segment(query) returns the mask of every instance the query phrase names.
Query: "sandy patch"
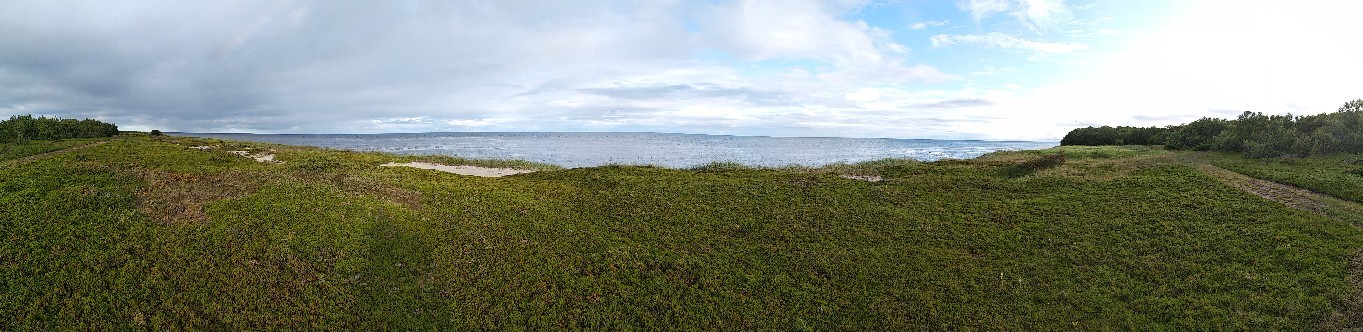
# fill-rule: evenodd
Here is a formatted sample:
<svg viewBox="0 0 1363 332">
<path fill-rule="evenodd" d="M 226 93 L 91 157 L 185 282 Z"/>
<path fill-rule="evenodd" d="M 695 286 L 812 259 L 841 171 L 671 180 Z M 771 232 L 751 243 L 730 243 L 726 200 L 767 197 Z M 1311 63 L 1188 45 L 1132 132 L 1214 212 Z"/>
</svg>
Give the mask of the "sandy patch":
<svg viewBox="0 0 1363 332">
<path fill-rule="evenodd" d="M 883 180 L 883 178 L 879 176 L 873 175 L 840 175 L 840 177 L 855 180 L 865 181 L 870 182 L 879 182 Z"/>
<path fill-rule="evenodd" d="M 250 158 L 258 162 L 267 163 L 283 163 L 283 162 L 274 160 L 275 156 L 274 154 L 252 154 L 247 151 L 226 151 L 229 153 L 238 155 L 243 157 Z"/>
<path fill-rule="evenodd" d="M 400 166 L 434 170 L 464 175 L 487 177 L 496 177 L 535 172 L 531 170 L 525 170 L 506 168 L 493 168 L 474 166 L 454 166 L 437 164 L 420 162 L 413 162 L 409 163 L 389 163 L 381 165 L 387 167 Z"/>
</svg>

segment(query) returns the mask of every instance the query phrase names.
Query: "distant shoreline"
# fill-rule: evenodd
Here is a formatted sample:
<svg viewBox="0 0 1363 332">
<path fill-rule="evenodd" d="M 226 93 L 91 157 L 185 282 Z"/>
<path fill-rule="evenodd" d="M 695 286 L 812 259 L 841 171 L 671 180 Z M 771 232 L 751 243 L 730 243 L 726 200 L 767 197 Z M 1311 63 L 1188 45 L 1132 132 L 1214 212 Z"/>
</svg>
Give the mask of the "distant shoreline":
<svg viewBox="0 0 1363 332">
<path fill-rule="evenodd" d="M 783 137 L 621 132 L 611 133 L 560 132 L 514 133 L 480 132 L 363 134 L 257 134 L 235 133 L 192 133 L 176 132 L 169 135 L 226 139 L 363 151 L 375 151 L 400 154 L 446 155 L 466 158 L 523 160 L 572 168 L 615 164 L 652 165 L 674 168 L 689 168 L 718 162 L 760 167 L 776 167 L 793 166 L 814 167 L 832 164 L 861 162 L 884 159 L 910 159 L 922 161 L 933 161 L 947 159 L 968 159 L 992 152 L 1042 149 L 1057 146 L 1059 142 L 860 138 Z"/>
<path fill-rule="evenodd" d="M 164 134 L 193 137 L 199 137 L 195 135 L 268 135 L 291 136 L 347 136 L 356 135 L 360 136 L 379 135 L 432 135 L 455 134 L 459 135 L 474 134 L 648 134 L 723 137 L 752 138 L 802 138 L 825 139 L 874 139 L 920 141 L 953 141 L 976 142 L 999 142 L 1003 143 L 1024 142 L 1058 143 L 1062 140 L 1058 138 L 1035 140 L 1008 139 L 1004 140 L 974 139 L 928 138 L 865 137 L 813 136 L 786 136 L 752 135 L 712 134 L 696 133 L 666 132 L 581 132 L 559 131 L 533 132 L 396 132 L 374 133 L 261 133 L 239 132 L 182 132 L 168 131 Z"/>
</svg>

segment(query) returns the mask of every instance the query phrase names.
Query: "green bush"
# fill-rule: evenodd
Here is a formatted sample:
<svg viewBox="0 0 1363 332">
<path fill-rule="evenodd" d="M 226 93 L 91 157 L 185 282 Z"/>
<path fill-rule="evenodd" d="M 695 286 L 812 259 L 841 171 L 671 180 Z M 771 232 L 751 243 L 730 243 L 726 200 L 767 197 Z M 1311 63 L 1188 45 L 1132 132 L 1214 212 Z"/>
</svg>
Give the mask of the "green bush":
<svg viewBox="0 0 1363 332">
<path fill-rule="evenodd" d="M 315 172 L 322 172 L 337 169 L 341 167 L 342 163 L 339 159 L 329 155 L 314 155 L 289 164 L 294 168 L 306 171 Z"/>
<path fill-rule="evenodd" d="M 1085 145 L 1089 146 L 1104 145 L 1157 145 L 1164 144 L 1168 129 L 1155 127 L 1144 128 L 1140 127 L 1114 127 L 1104 126 L 1102 127 L 1089 127 L 1076 129 L 1067 134 L 1061 141 L 1061 145 Z"/>
<path fill-rule="evenodd" d="M 90 119 L 79 120 L 41 117 L 35 118 L 30 115 L 15 115 L 8 120 L 0 121 L 0 142 L 21 142 L 29 140 L 53 140 L 75 138 L 111 137 L 119 133 L 117 126 L 112 124 Z"/>
<path fill-rule="evenodd" d="M 1308 116 L 1280 115 L 1266 115 L 1262 113 L 1244 112 L 1234 120 L 1203 118 L 1184 125 L 1170 126 L 1162 129 L 1127 127 L 1090 127 L 1074 129 L 1061 141 L 1061 145 L 1111 145 L 1134 144 L 1163 144 L 1169 149 L 1232 152 L 1239 152 L 1248 157 L 1263 158 L 1294 156 L 1327 155 L 1337 153 L 1363 153 L 1363 98 L 1346 103 L 1335 112 Z"/>
<path fill-rule="evenodd" d="M 1066 162 L 1066 155 L 1063 153 L 1044 155 L 1010 167 L 1005 169 L 1005 174 L 1011 177 L 1019 177 L 1029 175 L 1041 170 L 1053 168 L 1061 165 Z"/>
</svg>

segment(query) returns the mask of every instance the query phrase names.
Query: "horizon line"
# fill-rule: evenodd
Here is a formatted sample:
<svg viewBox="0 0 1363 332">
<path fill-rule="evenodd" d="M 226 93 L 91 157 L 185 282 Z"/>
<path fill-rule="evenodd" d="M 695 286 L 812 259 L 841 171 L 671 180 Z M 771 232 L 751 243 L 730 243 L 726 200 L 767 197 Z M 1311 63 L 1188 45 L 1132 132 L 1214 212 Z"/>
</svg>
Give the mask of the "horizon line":
<svg viewBox="0 0 1363 332">
<path fill-rule="evenodd" d="M 1001 139 L 997 140 L 983 139 L 916 138 L 876 137 L 812 136 L 785 136 L 763 135 L 714 134 L 669 132 L 633 131 L 503 131 L 470 131 L 466 132 L 452 131 L 418 132 L 353 133 L 264 133 L 242 132 L 199 132 L 177 131 L 162 131 L 167 134 L 217 134 L 240 135 L 393 135 L 416 134 L 655 134 L 709 136 L 736 137 L 790 138 L 829 138 L 852 139 L 876 139 L 909 140 L 954 141 L 1008 142 L 1060 142 L 1059 138 L 1053 138 L 1036 140 L 1014 139 Z"/>
</svg>

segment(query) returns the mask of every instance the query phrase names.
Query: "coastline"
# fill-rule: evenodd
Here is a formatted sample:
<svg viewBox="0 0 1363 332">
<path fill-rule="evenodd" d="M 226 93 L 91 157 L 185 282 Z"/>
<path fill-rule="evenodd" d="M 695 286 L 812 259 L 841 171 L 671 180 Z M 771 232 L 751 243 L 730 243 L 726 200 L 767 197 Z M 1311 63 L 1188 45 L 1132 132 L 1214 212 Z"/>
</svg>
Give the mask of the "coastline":
<svg viewBox="0 0 1363 332">
<path fill-rule="evenodd" d="M 403 155 L 442 155 L 476 159 L 522 160 L 568 168 L 614 165 L 651 165 L 672 168 L 693 168 L 716 162 L 740 164 L 757 167 L 816 167 L 840 163 L 856 163 L 890 158 L 929 161 L 948 159 L 968 159 L 992 152 L 1040 149 L 1054 147 L 1058 142 L 844 138 L 735 136 L 647 133 L 459 133 L 292 135 L 242 134 L 196 134 L 176 133 L 188 137 L 204 137 L 329 148 L 346 150 L 387 152 Z"/>
</svg>

